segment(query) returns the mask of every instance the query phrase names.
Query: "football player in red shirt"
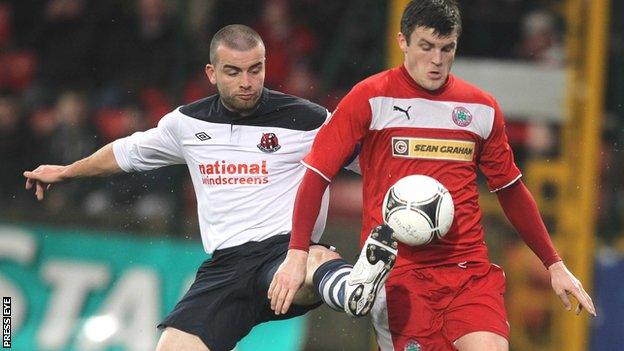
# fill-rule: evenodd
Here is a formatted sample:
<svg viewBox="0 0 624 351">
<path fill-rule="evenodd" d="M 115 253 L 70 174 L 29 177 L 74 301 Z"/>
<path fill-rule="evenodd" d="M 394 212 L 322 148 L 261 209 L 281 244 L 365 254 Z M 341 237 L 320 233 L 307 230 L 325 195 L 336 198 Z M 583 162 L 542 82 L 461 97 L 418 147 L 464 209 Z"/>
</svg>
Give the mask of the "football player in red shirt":
<svg viewBox="0 0 624 351">
<path fill-rule="evenodd" d="M 460 12 L 454 0 L 423 0 L 410 2 L 403 12 L 398 43 L 405 56 L 403 65 L 377 74 L 358 83 L 344 98 L 316 137 L 312 150 L 303 162 L 308 169 L 298 190 L 293 217 L 293 229 L 288 257 L 274 276 L 274 293 L 296 289 L 303 280 L 302 262 L 306 260 L 310 234 L 323 192 L 357 145 L 361 145 L 359 160 L 363 181 L 363 201 L 362 238 L 383 221 L 381 208 L 384 194 L 398 180 L 408 175 L 421 174 L 435 178 L 449 190 L 454 200 L 455 214 L 453 225 L 444 237 L 424 246 L 408 246 L 400 243 L 396 264 L 382 291 L 378 295 L 371 313 L 380 350 L 400 350 L 420 347 L 424 350 L 508 350 L 509 328 L 503 298 L 505 288 L 504 275 L 500 267 L 490 263 L 480 222 L 482 215 L 478 202 L 477 168 L 485 175 L 490 190 L 496 194 L 507 217 L 525 242 L 541 260 L 551 275 L 552 287 L 567 309 L 572 309 L 568 294 L 572 294 L 580 302 L 577 313 L 583 308 L 595 316 L 594 304 L 579 281 L 568 270 L 555 250 L 532 196 L 523 183 L 505 134 L 503 114 L 493 97 L 450 73 L 461 31 Z"/>
</svg>

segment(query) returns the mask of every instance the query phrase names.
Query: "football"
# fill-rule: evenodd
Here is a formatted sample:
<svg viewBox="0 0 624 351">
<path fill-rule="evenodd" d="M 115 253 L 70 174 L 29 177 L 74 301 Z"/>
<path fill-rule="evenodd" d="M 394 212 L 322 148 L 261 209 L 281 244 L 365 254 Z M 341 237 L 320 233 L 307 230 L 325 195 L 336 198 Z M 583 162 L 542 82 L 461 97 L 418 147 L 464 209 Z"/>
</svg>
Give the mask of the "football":
<svg viewBox="0 0 624 351">
<path fill-rule="evenodd" d="M 405 244 L 412 246 L 429 244 L 435 237 L 440 238 L 447 233 L 452 224 L 454 216 L 454 207 L 453 200 L 448 190 L 439 182 L 435 179 L 424 175 L 410 175 L 399 180 L 388 190 L 384 198 L 382 212 L 385 223 L 393 229 L 395 239 Z"/>
</svg>

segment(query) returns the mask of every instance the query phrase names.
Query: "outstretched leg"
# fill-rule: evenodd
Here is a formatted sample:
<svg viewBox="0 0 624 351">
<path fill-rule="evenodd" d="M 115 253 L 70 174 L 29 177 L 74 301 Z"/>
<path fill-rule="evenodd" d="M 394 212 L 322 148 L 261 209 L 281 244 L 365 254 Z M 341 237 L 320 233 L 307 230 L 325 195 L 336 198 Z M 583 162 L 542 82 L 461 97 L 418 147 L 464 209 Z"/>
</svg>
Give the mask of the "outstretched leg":
<svg viewBox="0 0 624 351">
<path fill-rule="evenodd" d="M 200 338 L 194 335 L 171 327 L 167 327 L 162 333 L 156 348 L 156 351 L 173 351 L 178 350 L 201 351 L 210 351 L 208 347 L 202 342 Z"/>
<path fill-rule="evenodd" d="M 329 272 L 328 276 L 336 277 L 344 272 L 348 275 L 353 266 L 349 264 L 336 252 L 321 245 L 312 245 L 310 248 L 306 270 L 306 275 L 303 286 L 300 288 L 294 298 L 293 302 L 298 305 L 310 305 L 316 303 L 320 299 L 334 309 L 342 310 L 342 307 L 336 307 L 327 299 L 323 295 L 319 293 L 317 278 L 320 271 L 324 275 Z"/>
<path fill-rule="evenodd" d="M 354 268 L 341 259 L 326 260 L 314 270 L 308 264 L 308 272 L 313 272 L 313 284 L 316 291 L 323 301 L 330 307 L 337 310 L 343 310 L 352 317 L 360 317 L 368 314 L 375 300 L 378 291 L 385 281 L 396 260 L 397 250 L 397 243 L 392 237 L 393 232 L 388 226 L 382 225 L 372 231 L 365 243 Z"/>
<path fill-rule="evenodd" d="M 292 302 L 299 306 L 309 306 L 319 303 L 319 298 L 330 307 L 336 310 L 343 311 L 354 317 L 360 317 L 368 314 L 376 298 L 377 293 L 384 283 L 395 262 L 397 253 L 397 242 L 392 238 L 393 233 L 392 229 L 386 225 L 382 225 L 372 230 L 363 247 L 355 266 L 351 266 L 334 251 L 320 245 L 311 245 L 306 264 L 306 274 L 303 285 L 297 291 Z M 280 266 L 281 262 L 276 262 L 263 278 L 267 291 L 276 272 Z"/>
<path fill-rule="evenodd" d="M 459 351 L 508 351 L 508 341 L 502 336 L 492 332 L 482 331 L 474 332 L 464 335 L 454 342 L 454 344 Z"/>
<path fill-rule="evenodd" d="M 379 290 L 385 282 L 391 269 L 394 265 L 397 255 L 397 243 L 393 236 L 393 230 L 388 226 L 384 224 L 373 229 L 364 244 L 358 259 L 352 271 L 347 279 L 345 289 L 345 297 L 346 303 L 344 307 L 345 312 L 351 316 L 358 317 L 366 315 L 370 312 Z"/>
</svg>

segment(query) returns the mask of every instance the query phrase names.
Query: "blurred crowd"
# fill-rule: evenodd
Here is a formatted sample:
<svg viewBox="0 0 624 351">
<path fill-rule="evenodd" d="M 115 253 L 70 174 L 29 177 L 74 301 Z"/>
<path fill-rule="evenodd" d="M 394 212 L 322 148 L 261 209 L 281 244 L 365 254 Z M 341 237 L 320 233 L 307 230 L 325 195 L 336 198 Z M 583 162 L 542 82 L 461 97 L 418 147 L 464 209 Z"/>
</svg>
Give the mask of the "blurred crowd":
<svg viewBox="0 0 624 351">
<path fill-rule="evenodd" d="M 169 0 L 102 1 L 88 0 L 0 1 L 0 198 L 0 212 L 3 219 L 53 222 L 174 233 L 181 235 L 196 235 L 194 194 L 184 167 L 173 167 L 153 172 L 74 182 L 57 186 L 44 203 L 36 204 L 31 194 L 23 190 L 22 171 L 43 164 L 66 164 L 88 155 L 112 140 L 155 126 L 161 116 L 178 106 L 212 94 L 216 91 L 204 77 L 203 68 L 207 62 L 209 41 L 213 33 L 224 24 L 241 23 L 250 25 L 261 34 L 267 47 L 266 86 L 306 98 L 332 109 L 353 84 L 363 78 L 384 69 L 387 2 L 376 0 L 331 1 L 327 0 L 238 0 Z M 464 28 L 458 56 L 476 56 L 523 60 L 561 67 L 564 63 L 560 1 L 460 0 L 464 15 Z M 528 126 L 511 124 L 512 139 L 521 154 L 532 147 L 527 141 Z"/>
</svg>

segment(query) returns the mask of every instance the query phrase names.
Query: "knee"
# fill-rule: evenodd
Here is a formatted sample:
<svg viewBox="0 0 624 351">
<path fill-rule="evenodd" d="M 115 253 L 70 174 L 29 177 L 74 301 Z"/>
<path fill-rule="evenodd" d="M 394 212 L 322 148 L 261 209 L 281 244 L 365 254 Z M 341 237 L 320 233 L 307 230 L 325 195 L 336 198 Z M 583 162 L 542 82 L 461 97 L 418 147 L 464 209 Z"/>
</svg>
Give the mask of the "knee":
<svg viewBox="0 0 624 351">
<path fill-rule="evenodd" d="M 473 332 L 460 337 L 453 345 L 460 351 L 481 351 L 485 350 L 490 351 L 508 351 L 508 341 L 503 337 L 497 334 L 490 332 L 478 331 L 480 332 Z"/>
<path fill-rule="evenodd" d="M 204 344 L 200 338 L 193 334 L 187 333 L 175 328 L 167 327 L 162 333 L 155 351 L 183 350 L 204 351 L 210 351 L 208 347 Z"/>
<path fill-rule="evenodd" d="M 340 259 L 341 257 L 338 253 L 327 248 L 319 245 L 315 245 L 310 248 L 307 265 L 307 272 L 313 272 L 320 266 L 324 263 L 336 259 Z"/>
</svg>

